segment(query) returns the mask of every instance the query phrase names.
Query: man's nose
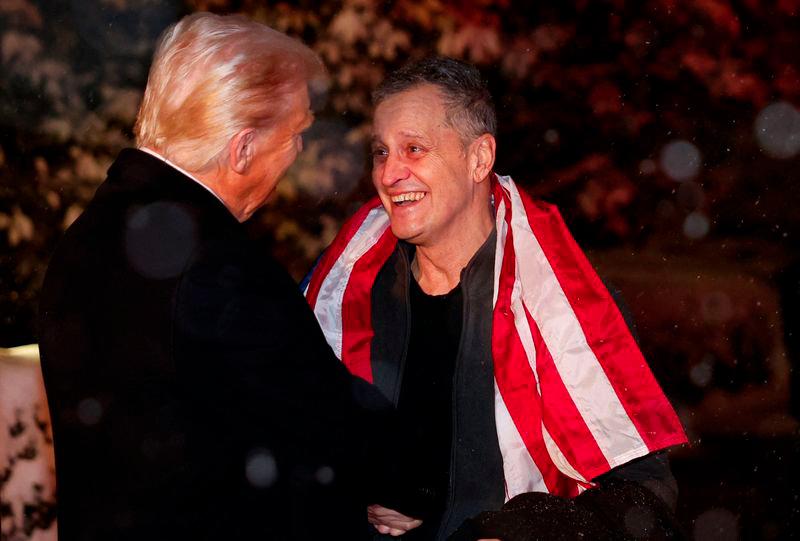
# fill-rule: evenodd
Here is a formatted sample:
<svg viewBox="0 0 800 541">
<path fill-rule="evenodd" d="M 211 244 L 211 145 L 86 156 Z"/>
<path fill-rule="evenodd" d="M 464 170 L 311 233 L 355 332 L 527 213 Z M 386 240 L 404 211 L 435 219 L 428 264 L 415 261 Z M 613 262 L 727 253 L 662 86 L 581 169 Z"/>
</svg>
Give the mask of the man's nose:
<svg viewBox="0 0 800 541">
<path fill-rule="evenodd" d="M 379 172 L 379 177 L 381 184 L 388 187 L 409 177 L 409 170 L 406 164 L 394 154 L 390 153 L 385 158 Z"/>
</svg>

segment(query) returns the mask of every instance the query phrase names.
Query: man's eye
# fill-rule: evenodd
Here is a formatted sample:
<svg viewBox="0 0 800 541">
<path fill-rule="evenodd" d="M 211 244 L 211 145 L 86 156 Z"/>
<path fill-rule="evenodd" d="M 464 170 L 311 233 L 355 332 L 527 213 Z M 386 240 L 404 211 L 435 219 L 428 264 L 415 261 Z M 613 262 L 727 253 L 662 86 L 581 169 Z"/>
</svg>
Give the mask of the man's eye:
<svg viewBox="0 0 800 541">
<path fill-rule="evenodd" d="M 410 145 L 408 148 L 409 152 L 414 153 L 418 153 L 423 151 L 422 147 L 421 147 L 414 145 Z"/>
<path fill-rule="evenodd" d="M 372 151 L 372 156 L 376 158 L 385 156 L 388 154 L 386 150 L 386 149 L 378 147 L 379 148 L 373 148 Z"/>
</svg>

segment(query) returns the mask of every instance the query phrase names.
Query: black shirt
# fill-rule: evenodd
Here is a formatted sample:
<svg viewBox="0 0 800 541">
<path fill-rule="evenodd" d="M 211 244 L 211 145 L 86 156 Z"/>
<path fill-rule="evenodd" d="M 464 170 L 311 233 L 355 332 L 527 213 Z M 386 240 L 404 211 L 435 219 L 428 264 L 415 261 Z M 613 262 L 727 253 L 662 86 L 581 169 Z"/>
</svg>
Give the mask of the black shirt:
<svg viewBox="0 0 800 541">
<path fill-rule="evenodd" d="M 410 299 L 411 313 L 410 338 L 397 409 L 407 426 L 407 447 L 418 483 L 431 495 L 433 516 L 425 521 L 419 532 L 414 532 L 414 539 L 435 537 L 439 515 L 444 509 L 448 490 L 452 436 L 452 399 L 454 374 L 462 327 L 462 311 L 463 301 L 460 285 L 444 295 L 429 295 L 423 292 L 416 280 L 410 278 Z"/>
</svg>

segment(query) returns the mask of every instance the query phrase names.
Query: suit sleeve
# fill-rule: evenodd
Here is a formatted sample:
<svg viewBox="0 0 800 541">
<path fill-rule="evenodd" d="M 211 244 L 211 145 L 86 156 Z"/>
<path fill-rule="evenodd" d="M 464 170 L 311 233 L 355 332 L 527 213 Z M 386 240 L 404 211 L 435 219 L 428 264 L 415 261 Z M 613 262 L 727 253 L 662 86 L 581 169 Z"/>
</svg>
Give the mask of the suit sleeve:
<svg viewBox="0 0 800 541">
<path fill-rule="evenodd" d="M 281 463 L 291 464 L 291 474 L 299 478 L 336 475 L 348 479 L 368 504 L 373 485 L 389 483 L 390 450 L 387 444 L 393 421 L 381 398 L 368 384 L 353 377 L 334 356 L 296 285 L 281 267 L 270 258 L 247 254 L 233 246 L 209 250 L 213 255 L 202 254 L 190 267 L 183 278 L 175 305 L 175 348 L 180 370 L 191 374 L 195 389 L 187 389 L 195 404 L 206 412 L 210 422 L 219 423 L 225 436 L 234 439 L 244 455 L 254 449 L 269 449 Z M 208 389 L 215 389 L 212 396 L 204 396 Z"/>
</svg>

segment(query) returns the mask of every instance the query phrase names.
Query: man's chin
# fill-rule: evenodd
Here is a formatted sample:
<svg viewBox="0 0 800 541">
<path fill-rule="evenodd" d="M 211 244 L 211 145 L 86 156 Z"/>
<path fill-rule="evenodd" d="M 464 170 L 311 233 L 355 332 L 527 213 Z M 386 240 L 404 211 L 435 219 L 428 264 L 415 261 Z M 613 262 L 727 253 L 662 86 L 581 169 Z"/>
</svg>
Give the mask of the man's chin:
<svg viewBox="0 0 800 541">
<path fill-rule="evenodd" d="M 415 231 L 411 229 L 406 227 L 396 226 L 392 223 L 392 233 L 400 240 L 408 242 L 412 244 L 418 244 L 422 241 L 423 233 L 420 231 Z"/>
</svg>

